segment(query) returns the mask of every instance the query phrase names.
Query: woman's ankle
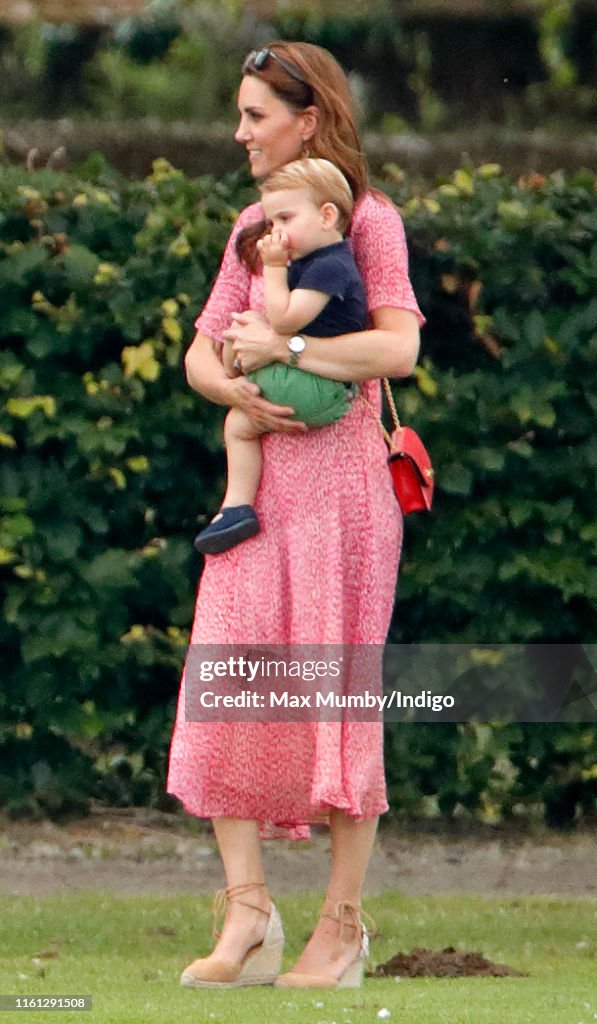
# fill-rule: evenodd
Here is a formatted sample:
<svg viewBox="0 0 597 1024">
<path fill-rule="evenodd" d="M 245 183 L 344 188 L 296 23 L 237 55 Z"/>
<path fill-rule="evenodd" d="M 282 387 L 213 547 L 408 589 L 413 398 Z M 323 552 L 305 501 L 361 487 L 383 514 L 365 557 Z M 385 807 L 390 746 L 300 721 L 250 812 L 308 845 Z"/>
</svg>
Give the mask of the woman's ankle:
<svg viewBox="0 0 597 1024">
<path fill-rule="evenodd" d="M 220 956 L 229 959 L 240 962 L 252 947 L 262 942 L 268 926 L 268 919 L 269 911 L 264 908 L 250 907 L 232 903 L 228 909 L 222 930 L 218 937 L 214 952 L 216 958 Z"/>
<path fill-rule="evenodd" d="M 343 898 L 337 899 L 332 897 L 326 896 L 320 912 L 320 917 L 326 918 L 337 923 L 343 929 L 353 929 L 359 932 L 361 923 L 360 921 L 361 907 L 360 901 L 353 901 Z"/>
<path fill-rule="evenodd" d="M 225 891 L 225 898 L 227 907 L 233 904 L 239 904 L 249 908 L 268 911 L 271 902 L 267 885 L 264 881 L 260 882 L 252 882 L 240 883 L 233 885 L 228 885 Z"/>
<path fill-rule="evenodd" d="M 360 893 L 348 893 L 344 892 L 336 893 L 332 890 L 327 892 L 324 899 L 323 908 L 327 905 L 335 907 L 339 904 L 345 904 L 348 906 L 354 907 L 359 911 L 361 907 L 361 897 Z"/>
</svg>

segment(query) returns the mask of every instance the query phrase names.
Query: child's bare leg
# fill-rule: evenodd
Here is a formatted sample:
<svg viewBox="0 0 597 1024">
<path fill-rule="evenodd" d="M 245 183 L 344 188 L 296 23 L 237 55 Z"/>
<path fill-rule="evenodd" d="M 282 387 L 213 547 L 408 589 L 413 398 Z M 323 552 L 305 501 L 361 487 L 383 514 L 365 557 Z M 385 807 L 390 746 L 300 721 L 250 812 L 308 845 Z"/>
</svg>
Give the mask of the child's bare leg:
<svg viewBox="0 0 597 1024">
<path fill-rule="evenodd" d="M 253 506 L 259 485 L 262 466 L 261 447 L 259 437 L 261 432 L 240 409 L 232 408 L 227 415 L 224 432 L 228 462 L 228 486 L 221 508 L 208 526 L 198 534 L 194 542 L 195 549 L 204 554 L 216 554 L 228 550 L 237 544 L 254 536 L 259 532 L 259 522 Z"/>
<path fill-rule="evenodd" d="M 227 456 L 227 488 L 221 507 L 227 507 L 254 504 L 260 480 L 262 468 L 262 456 L 259 438 L 263 432 L 258 430 L 242 410 L 233 407 L 226 416 L 224 434 Z"/>
</svg>

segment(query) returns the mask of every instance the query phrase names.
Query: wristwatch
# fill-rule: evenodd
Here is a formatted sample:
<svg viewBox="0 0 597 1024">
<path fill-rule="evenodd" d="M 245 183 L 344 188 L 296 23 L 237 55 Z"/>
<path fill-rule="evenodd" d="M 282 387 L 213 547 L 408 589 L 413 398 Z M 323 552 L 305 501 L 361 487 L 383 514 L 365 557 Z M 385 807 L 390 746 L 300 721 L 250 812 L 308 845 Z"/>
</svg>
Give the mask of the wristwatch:
<svg viewBox="0 0 597 1024">
<path fill-rule="evenodd" d="M 306 347 L 306 341 L 301 335 L 295 335 L 288 340 L 287 344 L 290 354 L 289 365 L 295 368 L 298 364 L 300 355 L 302 354 Z"/>
</svg>

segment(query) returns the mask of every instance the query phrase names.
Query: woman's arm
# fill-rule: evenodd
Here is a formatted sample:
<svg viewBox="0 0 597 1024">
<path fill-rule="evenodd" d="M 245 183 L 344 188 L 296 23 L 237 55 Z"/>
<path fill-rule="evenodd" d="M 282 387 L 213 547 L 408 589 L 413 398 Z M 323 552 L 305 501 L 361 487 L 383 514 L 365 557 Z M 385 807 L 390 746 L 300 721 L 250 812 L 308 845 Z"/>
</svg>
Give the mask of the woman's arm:
<svg viewBox="0 0 597 1024">
<path fill-rule="evenodd" d="M 227 376 L 225 368 L 215 350 L 214 340 L 199 332 L 195 336 L 185 356 L 184 363 L 187 381 L 190 387 L 214 403 L 222 405 L 230 405 L 231 387 L 232 380 Z"/>
<path fill-rule="evenodd" d="M 306 429 L 303 423 L 288 418 L 295 412 L 292 408 L 275 405 L 260 396 L 260 391 L 258 386 L 243 376 L 232 378 L 227 376 L 226 371 L 215 350 L 213 340 L 198 331 L 185 357 L 185 367 L 188 383 L 194 390 L 216 404 L 241 408 L 259 427 L 267 431 L 282 432 L 302 431 Z"/>
<path fill-rule="evenodd" d="M 373 329 L 330 338 L 306 338 L 307 345 L 299 360 L 300 368 L 330 379 L 356 381 L 384 377 L 405 377 L 413 372 L 419 349 L 419 328 L 416 315 L 412 311 L 387 307 L 381 307 L 372 313 Z M 287 345 L 287 337 L 278 335 L 253 311 L 234 315 L 234 324 L 228 333 L 234 342 L 233 348 L 244 372 L 250 372 L 272 361 L 289 362 L 290 354 Z"/>
<path fill-rule="evenodd" d="M 383 306 L 372 313 L 373 329 L 332 339 L 310 338 L 306 337 L 307 345 L 299 360 L 299 367 L 324 377 L 346 381 L 357 381 L 385 377 L 396 378 L 409 376 L 413 372 L 418 356 L 420 340 L 417 318 L 413 312 Z M 289 361 L 289 352 L 285 343 L 279 345 L 279 351 L 285 362 Z"/>
</svg>

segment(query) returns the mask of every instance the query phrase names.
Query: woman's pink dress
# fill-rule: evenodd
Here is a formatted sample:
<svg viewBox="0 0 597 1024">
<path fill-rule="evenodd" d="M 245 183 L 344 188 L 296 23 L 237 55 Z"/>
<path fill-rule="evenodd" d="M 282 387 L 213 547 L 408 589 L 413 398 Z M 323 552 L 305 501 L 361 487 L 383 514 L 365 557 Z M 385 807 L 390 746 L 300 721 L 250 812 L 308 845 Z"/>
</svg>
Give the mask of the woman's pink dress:
<svg viewBox="0 0 597 1024">
<path fill-rule="evenodd" d="M 306 644 L 384 644 L 392 611 L 403 525 L 386 464 L 386 448 L 371 410 L 356 398 L 349 412 L 336 424 L 298 435 L 275 433 L 262 437 L 263 471 L 256 506 L 262 532 L 225 553 L 207 557 L 199 586 L 191 644 Z M 223 816 L 259 820 L 262 838 L 309 838 L 309 823 L 325 820 L 330 808 L 340 808 L 358 821 L 387 811 L 383 758 L 382 722 L 202 722 L 185 720 L 185 681 L 184 672 L 171 748 L 167 791 L 180 799 L 188 812 L 201 818 Z M 350 239 L 367 292 L 369 312 L 383 306 L 412 310 L 423 323 L 410 283 L 404 229 L 394 206 L 369 194 L 356 204 Z M 233 312 L 251 308 L 263 311 L 263 280 L 240 264 L 233 249 L 238 230 L 263 216 L 259 203 L 244 209 L 230 238 L 214 288 L 195 326 L 202 333 L 220 341 Z M 363 383 L 362 394 L 379 409 L 379 381 Z"/>
</svg>

